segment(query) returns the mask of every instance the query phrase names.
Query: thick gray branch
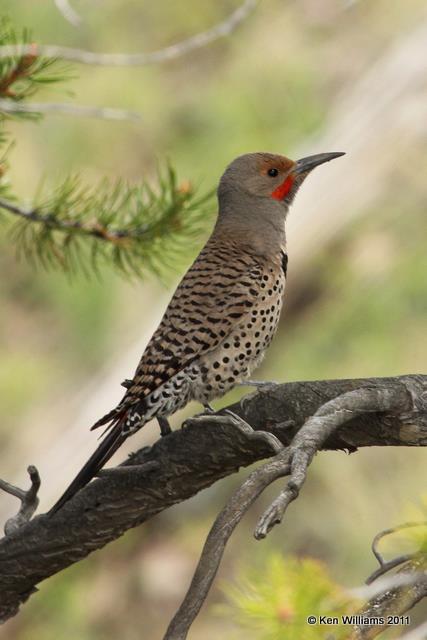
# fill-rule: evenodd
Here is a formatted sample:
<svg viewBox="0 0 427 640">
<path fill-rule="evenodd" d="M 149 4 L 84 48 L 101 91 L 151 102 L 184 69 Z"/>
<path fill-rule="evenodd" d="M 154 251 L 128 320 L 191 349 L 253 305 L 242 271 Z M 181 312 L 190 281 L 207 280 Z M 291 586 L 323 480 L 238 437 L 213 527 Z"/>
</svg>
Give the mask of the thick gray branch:
<svg viewBox="0 0 427 640">
<path fill-rule="evenodd" d="M 4 621 L 15 614 L 39 582 L 81 559 L 161 511 L 192 496 L 222 478 L 271 454 L 268 445 L 248 438 L 228 425 L 208 424 L 194 425 L 161 439 L 150 448 L 143 449 L 132 456 L 128 463 L 141 465 L 151 461 L 159 464 L 140 467 L 143 471 L 130 474 L 108 475 L 91 483 L 53 517 L 39 516 L 16 532 L 0 541 L 0 619 Z M 238 404 L 228 407 L 255 428 L 273 432 L 284 445 L 288 445 L 304 423 L 320 406 L 342 394 L 361 388 L 388 387 L 400 400 L 400 413 L 371 413 L 351 419 L 326 441 L 323 449 L 351 449 L 366 446 L 427 446 L 427 376 L 415 375 L 390 378 L 287 383 L 265 393 L 257 393 L 248 397 L 242 407 Z"/>
</svg>

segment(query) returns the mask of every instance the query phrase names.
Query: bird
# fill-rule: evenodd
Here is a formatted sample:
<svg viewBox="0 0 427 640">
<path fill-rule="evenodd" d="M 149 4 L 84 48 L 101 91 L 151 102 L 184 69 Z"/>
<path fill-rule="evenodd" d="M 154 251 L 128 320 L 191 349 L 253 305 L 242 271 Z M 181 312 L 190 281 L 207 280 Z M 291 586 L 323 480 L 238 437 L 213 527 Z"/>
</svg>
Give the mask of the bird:
<svg viewBox="0 0 427 640">
<path fill-rule="evenodd" d="M 127 389 L 119 404 L 95 423 L 91 428 L 106 427 L 100 444 L 49 513 L 54 514 L 95 476 L 129 436 L 135 433 L 153 418 L 158 418 L 162 436 L 168 435 L 170 429 L 167 418 L 192 400 L 198 401 L 210 412 L 210 401 L 224 395 L 234 387 L 250 379 L 253 370 L 260 364 L 276 332 L 282 308 L 287 274 L 288 259 L 285 228 L 288 211 L 300 186 L 315 167 L 341 156 L 342 152 L 320 153 L 294 161 L 282 155 L 264 152 L 240 155 L 228 165 L 219 182 L 218 191 L 218 216 L 211 235 L 173 294 L 160 323 L 149 342 L 132 378 L 121 384 Z"/>
</svg>

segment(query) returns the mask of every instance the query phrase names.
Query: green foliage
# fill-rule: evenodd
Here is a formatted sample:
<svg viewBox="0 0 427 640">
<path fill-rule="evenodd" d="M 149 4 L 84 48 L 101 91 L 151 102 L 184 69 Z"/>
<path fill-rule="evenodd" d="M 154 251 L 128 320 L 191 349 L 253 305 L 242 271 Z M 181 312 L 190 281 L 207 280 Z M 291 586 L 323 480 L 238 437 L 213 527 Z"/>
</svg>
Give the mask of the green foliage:
<svg viewBox="0 0 427 640">
<path fill-rule="evenodd" d="M 148 270 L 160 276 L 174 265 L 177 257 L 203 229 L 212 192 L 199 197 L 189 183 L 178 184 L 174 170 L 169 165 L 165 171 L 158 171 L 156 188 L 152 188 L 146 181 L 133 186 L 119 179 L 113 185 L 104 179 L 96 187 L 88 187 L 77 177 L 68 177 L 48 195 L 39 194 L 31 209 L 20 207 L 7 179 L 8 166 L 7 157 L 10 145 L 0 159 L 0 208 L 17 217 L 11 229 L 11 237 L 20 257 L 35 265 L 63 270 L 69 273 L 99 274 L 100 264 L 113 265 L 124 276 L 140 276 Z M 34 54 L 18 55 L 0 59 L 0 99 L 20 102 L 32 96 L 43 85 L 62 82 L 70 78 L 69 68 L 56 59 L 39 58 L 35 47 Z M 25 29 L 18 35 L 8 19 L 0 21 L 0 45 L 31 44 L 31 33 Z M 12 117 L 40 119 L 41 114 L 17 112 Z M 0 133 L 0 147 L 5 146 L 9 138 L 3 129 Z M 0 119 L 7 117 L 0 104 Z"/>
<path fill-rule="evenodd" d="M 121 180 L 111 185 L 104 179 L 97 187 L 87 187 L 77 178 L 69 178 L 49 196 L 39 196 L 38 202 L 31 211 L 21 212 L 21 218 L 12 227 L 12 238 L 18 249 L 19 255 L 33 264 L 62 269 L 70 273 L 84 272 L 87 276 L 92 272 L 99 273 L 100 264 L 114 265 L 125 276 L 141 275 L 144 270 L 149 270 L 161 276 L 166 268 L 172 268 L 178 254 L 188 250 L 189 243 L 197 236 L 205 225 L 211 193 L 199 197 L 188 183 L 178 184 L 174 170 L 169 166 L 166 171 L 158 172 L 156 190 L 146 182 L 136 185 L 130 185 Z"/>
<path fill-rule="evenodd" d="M 348 627 L 342 626 L 324 627 L 324 636 L 320 626 L 307 624 L 307 618 L 311 615 L 337 616 L 356 611 L 357 602 L 350 599 L 348 594 L 330 578 L 324 565 L 315 559 L 307 558 L 284 557 L 275 552 L 267 557 L 265 565 L 260 569 L 248 569 L 238 579 L 239 586 L 226 586 L 225 591 L 231 604 L 225 609 L 239 625 L 250 633 L 250 637 L 259 640 L 277 640 L 281 638 L 300 638 L 304 640 L 317 640 L 328 637 L 333 629 L 335 640 L 348 636 Z"/>
</svg>

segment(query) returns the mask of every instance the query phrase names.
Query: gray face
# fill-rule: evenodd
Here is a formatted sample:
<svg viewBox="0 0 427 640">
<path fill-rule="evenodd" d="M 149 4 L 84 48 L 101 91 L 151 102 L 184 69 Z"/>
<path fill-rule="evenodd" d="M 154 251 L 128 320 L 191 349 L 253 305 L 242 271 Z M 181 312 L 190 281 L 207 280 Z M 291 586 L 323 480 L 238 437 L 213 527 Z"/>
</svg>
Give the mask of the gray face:
<svg viewBox="0 0 427 640">
<path fill-rule="evenodd" d="M 294 182 L 292 172 L 295 167 L 295 162 L 283 156 L 266 153 L 254 153 L 244 155 L 237 158 L 229 165 L 221 179 L 220 190 L 241 190 L 254 196 L 267 198 L 283 202 L 292 189 Z"/>
</svg>

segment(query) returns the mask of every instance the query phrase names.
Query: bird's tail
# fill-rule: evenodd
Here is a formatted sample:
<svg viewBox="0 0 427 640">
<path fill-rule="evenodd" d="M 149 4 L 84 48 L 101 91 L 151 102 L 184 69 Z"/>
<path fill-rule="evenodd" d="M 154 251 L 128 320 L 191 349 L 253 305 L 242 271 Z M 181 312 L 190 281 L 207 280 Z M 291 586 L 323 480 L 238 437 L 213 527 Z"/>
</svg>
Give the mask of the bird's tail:
<svg viewBox="0 0 427 640">
<path fill-rule="evenodd" d="M 126 439 L 128 434 L 123 432 L 123 423 L 126 418 L 127 411 L 122 411 L 112 419 L 111 425 L 108 429 L 108 432 L 102 440 L 98 447 L 60 498 L 50 510 L 47 515 L 53 515 L 82 488 L 89 482 L 112 456 Z"/>
</svg>

